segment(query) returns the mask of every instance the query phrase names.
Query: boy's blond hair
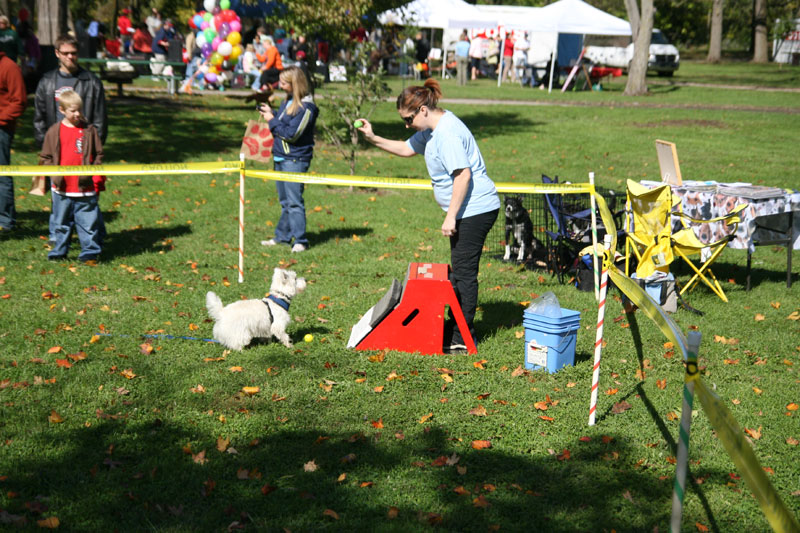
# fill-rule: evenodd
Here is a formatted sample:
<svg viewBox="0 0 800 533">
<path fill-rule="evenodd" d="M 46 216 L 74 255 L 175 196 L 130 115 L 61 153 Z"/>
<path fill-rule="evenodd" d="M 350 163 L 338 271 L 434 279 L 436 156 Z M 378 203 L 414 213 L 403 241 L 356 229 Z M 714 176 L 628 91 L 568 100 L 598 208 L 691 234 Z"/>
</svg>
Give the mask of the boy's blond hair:
<svg viewBox="0 0 800 533">
<path fill-rule="evenodd" d="M 81 97 L 76 91 L 72 90 L 67 90 L 60 94 L 58 104 L 60 110 L 64 111 L 71 107 L 77 106 L 81 111 L 81 119 L 85 121 L 85 118 L 82 113 L 83 102 Z"/>
</svg>

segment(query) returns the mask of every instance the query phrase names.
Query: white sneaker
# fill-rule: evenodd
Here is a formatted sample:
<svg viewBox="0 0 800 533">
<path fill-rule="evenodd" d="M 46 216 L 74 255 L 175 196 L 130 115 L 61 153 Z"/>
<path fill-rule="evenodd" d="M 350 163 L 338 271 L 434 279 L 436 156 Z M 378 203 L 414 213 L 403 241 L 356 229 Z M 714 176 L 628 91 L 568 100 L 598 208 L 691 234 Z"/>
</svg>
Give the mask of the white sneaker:
<svg viewBox="0 0 800 533">
<path fill-rule="evenodd" d="M 303 252 L 307 250 L 307 247 L 304 245 L 299 243 L 295 243 L 292 247 L 291 252 L 294 253 L 298 253 Z"/>
<path fill-rule="evenodd" d="M 273 238 L 266 240 L 262 240 L 261 243 L 262 246 L 274 246 L 278 244 L 278 242 Z"/>
</svg>

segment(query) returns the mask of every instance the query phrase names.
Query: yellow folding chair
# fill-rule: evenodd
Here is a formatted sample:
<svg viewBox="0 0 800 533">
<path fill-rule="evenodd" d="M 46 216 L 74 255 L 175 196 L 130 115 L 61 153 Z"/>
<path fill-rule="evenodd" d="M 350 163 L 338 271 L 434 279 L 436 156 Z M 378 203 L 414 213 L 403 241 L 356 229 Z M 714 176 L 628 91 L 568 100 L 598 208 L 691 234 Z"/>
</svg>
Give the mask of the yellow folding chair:
<svg viewBox="0 0 800 533">
<path fill-rule="evenodd" d="M 728 301 L 726 296 L 710 267 L 734 236 L 740 219 L 739 214 L 747 205 L 739 204 L 729 214 L 711 219 L 696 219 L 682 213 L 680 209 L 680 198 L 672 194 L 670 186 L 664 185 L 651 189 L 629 179 L 627 183 L 626 224 L 626 275 L 630 269 L 630 262 L 635 258 L 638 262 L 636 273 L 640 279 L 649 277 L 657 270 L 668 272 L 670 264 L 677 256 L 684 260 L 694 273 L 690 279 L 680 290 L 681 296 L 701 281 L 724 301 Z M 713 222 L 723 222 L 732 227 L 726 236 L 712 243 L 702 243 L 690 224 L 705 224 Z M 672 233 L 672 215 L 680 218 L 682 229 Z M 700 255 L 700 261 L 697 265 L 689 256 Z"/>
</svg>

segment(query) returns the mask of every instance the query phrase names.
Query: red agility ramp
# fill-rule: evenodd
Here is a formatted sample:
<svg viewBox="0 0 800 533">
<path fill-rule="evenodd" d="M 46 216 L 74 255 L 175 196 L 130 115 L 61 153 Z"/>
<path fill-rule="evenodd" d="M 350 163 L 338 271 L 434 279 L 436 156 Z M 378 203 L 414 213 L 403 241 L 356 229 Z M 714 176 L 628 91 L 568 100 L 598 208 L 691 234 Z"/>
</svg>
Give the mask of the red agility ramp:
<svg viewBox="0 0 800 533">
<path fill-rule="evenodd" d="M 476 354 L 477 350 L 449 279 L 449 264 L 410 263 L 407 278 L 402 288 L 396 278 L 384 297 L 363 316 L 359 323 L 354 326 L 347 347 L 362 350 L 377 350 L 386 349 L 427 354 L 442 354 L 445 317 L 445 308 L 449 307 L 464 340 L 469 354 Z"/>
</svg>

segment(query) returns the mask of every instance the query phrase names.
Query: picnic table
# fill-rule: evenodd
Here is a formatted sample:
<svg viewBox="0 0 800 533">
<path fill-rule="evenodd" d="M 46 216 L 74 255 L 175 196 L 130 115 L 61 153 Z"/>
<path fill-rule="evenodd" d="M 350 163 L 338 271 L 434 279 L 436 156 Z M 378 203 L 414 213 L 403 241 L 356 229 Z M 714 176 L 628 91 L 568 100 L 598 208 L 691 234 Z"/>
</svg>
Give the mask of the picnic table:
<svg viewBox="0 0 800 533">
<path fill-rule="evenodd" d="M 142 69 L 137 67 L 149 67 L 155 64 L 162 64 L 166 66 L 172 66 L 173 70 L 184 69 L 186 65 L 182 62 L 146 60 L 121 57 L 119 58 L 82 58 L 80 62 L 88 65 L 90 69 L 92 65 L 97 66 L 99 75 L 102 80 L 117 84 L 117 96 L 123 96 L 123 85 L 131 82 L 140 76 Z M 178 85 L 183 79 L 182 75 L 151 74 L 152 77 L 167 81 L 167 90 L 171 96 L 176 94 Z"/>
</svg>

